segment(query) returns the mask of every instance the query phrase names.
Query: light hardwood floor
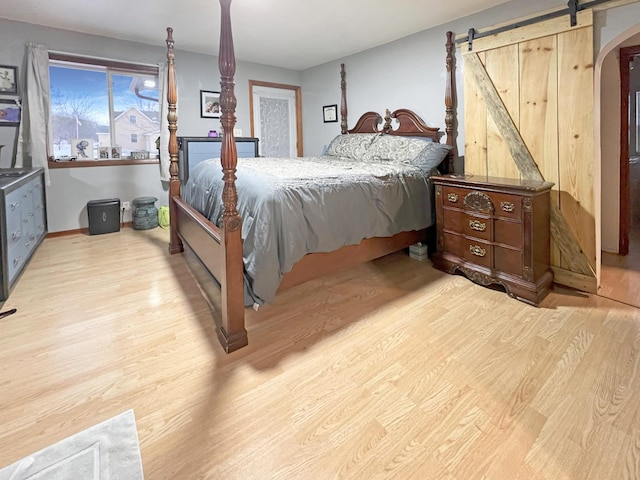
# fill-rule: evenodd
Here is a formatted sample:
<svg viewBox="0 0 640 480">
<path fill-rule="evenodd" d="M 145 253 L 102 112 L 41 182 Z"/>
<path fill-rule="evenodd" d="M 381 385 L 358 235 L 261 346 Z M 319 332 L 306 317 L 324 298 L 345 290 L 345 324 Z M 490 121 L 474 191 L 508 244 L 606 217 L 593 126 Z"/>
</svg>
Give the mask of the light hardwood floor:
<svg viewBox="0 0 640 480">
<path fill-rule="evenodd" d="M 598 294 L 604 297 L 619 301 L 640 308 L 640 207 L 634 207 L 629 240 L 629 255 L 623 256 L 602 251 L 601 278 Z M 638 188 L 634 189 L 635 197 L 640 203 L 640 179 L 637 179 Z"/>
<path fill-rule="evenodd" d="M 601 283 L 597 293 L 604 297 L 619 301 L 640 308 L 640 247 L 637 251 L 630 251 L 629 255 L 625 256 L 604 252 L 602 256 Z"/>
<path fill-rule="evenodd" d="M 282 292 L 276 303 L 248 313 L 249 347 L 225 356 L 217 342 L 207 306 L 193 281 L 182 256 L 168 256 L 166 230 L 134 231 L 127 228 L 118 233 L 94 236 L 80 235 L 46 239 L 2 309 L 17 308 L 18 312 L 0 321 L 0 467 L 132 407 L 136 418 L 146 479 L 500 479 L 640 479 L 640 312 L 635 308 L 600 297 L 556 288 L 538 309 L 509 298 L 502 292 L 480 287 L 459 276 L 449 276 L 400 253 Z"/>
</svg>

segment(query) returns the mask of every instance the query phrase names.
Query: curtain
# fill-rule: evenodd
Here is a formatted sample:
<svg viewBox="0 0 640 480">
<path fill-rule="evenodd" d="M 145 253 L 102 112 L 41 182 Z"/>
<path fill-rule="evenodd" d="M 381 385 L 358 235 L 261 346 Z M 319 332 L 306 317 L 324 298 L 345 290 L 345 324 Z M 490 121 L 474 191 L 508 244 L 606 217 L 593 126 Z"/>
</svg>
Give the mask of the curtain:
<svg viewBox="0 0 640 480">
<path fill-rule="evenodd" d="M 168 147 L 169 141 L 168 118 L 167 120 L 168 108 L 168 104 L 166 91 L 167 81 L 167 68 L 166 64 L 162 62 L 158 64 L 158 80 L 160 108 L 160 145 L 159 149 L 160 161 L 160 176 L 162 181 L 169 181 L 170 179 L 169 169 L 170 161 Z"/>
<path fill-rule="evenodd" d="M 266 157 L 282 157 L 286 158 L 291 156 L 291 134 L 290 127 L 291 123 L 290 112 L 290 103 L 289 99 L 269 98 L 264 96 L 260 98 L 260 131 L 263 142 L 263 146 L 262 155 Z"/>
<path fill-rule="evenodd" d="M 48 165 L 48 159 L 51 142 L 52 130 L 50 111 L 49 66 L 48 49 L 44 46 L 30 43 L 27 47 L 26 79 L 22 102 L 22 120 L 19 127 L 16 157 L 16 167 L 44 167 L 46 184 L 50 185 Z"/>
</svg>

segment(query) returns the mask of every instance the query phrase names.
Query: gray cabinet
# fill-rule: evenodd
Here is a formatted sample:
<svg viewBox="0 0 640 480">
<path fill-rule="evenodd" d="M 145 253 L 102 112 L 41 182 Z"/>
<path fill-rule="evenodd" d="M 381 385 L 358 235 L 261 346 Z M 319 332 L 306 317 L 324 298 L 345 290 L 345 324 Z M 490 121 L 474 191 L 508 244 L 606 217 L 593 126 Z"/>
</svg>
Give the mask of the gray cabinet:
<svg viewBox="0 0 640 480">
<path fill-rule="evenodd" d="M 46 234 L 46 213 L 44 187 L 44 169 L 27 169 L 23 170 L 9 169 L 0 169 L 0 244 L 1 248 L 0 289 L 0 301 L 6 300 L 12 287 Z"/>
</svg>

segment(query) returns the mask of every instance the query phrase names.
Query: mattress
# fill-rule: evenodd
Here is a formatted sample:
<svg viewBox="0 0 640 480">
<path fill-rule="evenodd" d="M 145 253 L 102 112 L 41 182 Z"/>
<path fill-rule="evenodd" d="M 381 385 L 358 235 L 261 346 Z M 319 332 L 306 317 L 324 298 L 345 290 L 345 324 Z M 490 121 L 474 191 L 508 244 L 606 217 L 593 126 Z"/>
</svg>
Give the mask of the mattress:
<svg viewBox="0 0 640 480">
<path fill-rule="evenodd" d="M 433 224 L 434 218 L 429 177 L 435 170 L 407 162 L 370 158 L 365 161 L 331 156 L 292 158 L 256 158 L 238 159 L 236 184 L 238 195 L 238 210 L 243 220 L 242 232 L 245 285 L 245 304 L 250 305 L 273 301 L 283 275 L 291 269 L 295 263 L 308 253 L 333 251 L 347 245 L 359 244 L 365 238 L 391 236 L 403 231 L 420 230 Z M 210 159 L 202 162 L 191 171 L 189 181 L 182 188 L 182 198 L 218 226 L 222 215 L 222 173 L 219 159 Z"/>
</svg>

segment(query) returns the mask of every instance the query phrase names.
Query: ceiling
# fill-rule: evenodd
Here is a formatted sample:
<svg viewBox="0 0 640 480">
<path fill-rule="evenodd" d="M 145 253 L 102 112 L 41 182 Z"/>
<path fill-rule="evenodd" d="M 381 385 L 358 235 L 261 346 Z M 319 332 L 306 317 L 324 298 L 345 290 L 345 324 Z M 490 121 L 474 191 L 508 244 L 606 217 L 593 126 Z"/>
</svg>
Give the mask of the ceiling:
<svg viewBox="0 0 640 480">
<path fill-rule="evenodd" d="M 502 0 L 326 0 L 320 2 L 308 0 L 233 0 L 231 6 L 232 25 L 236 58 L 240 60 L 300 70 L 341 58 L 506 2 Z M 1 18 L 155 45 L 165 45 L 166 27 L 171 26 L 174 30 L 175 48 L 200 53 L 218 55 L 220 5 L 217 0 L 2 0 Z"/>
</svg>

